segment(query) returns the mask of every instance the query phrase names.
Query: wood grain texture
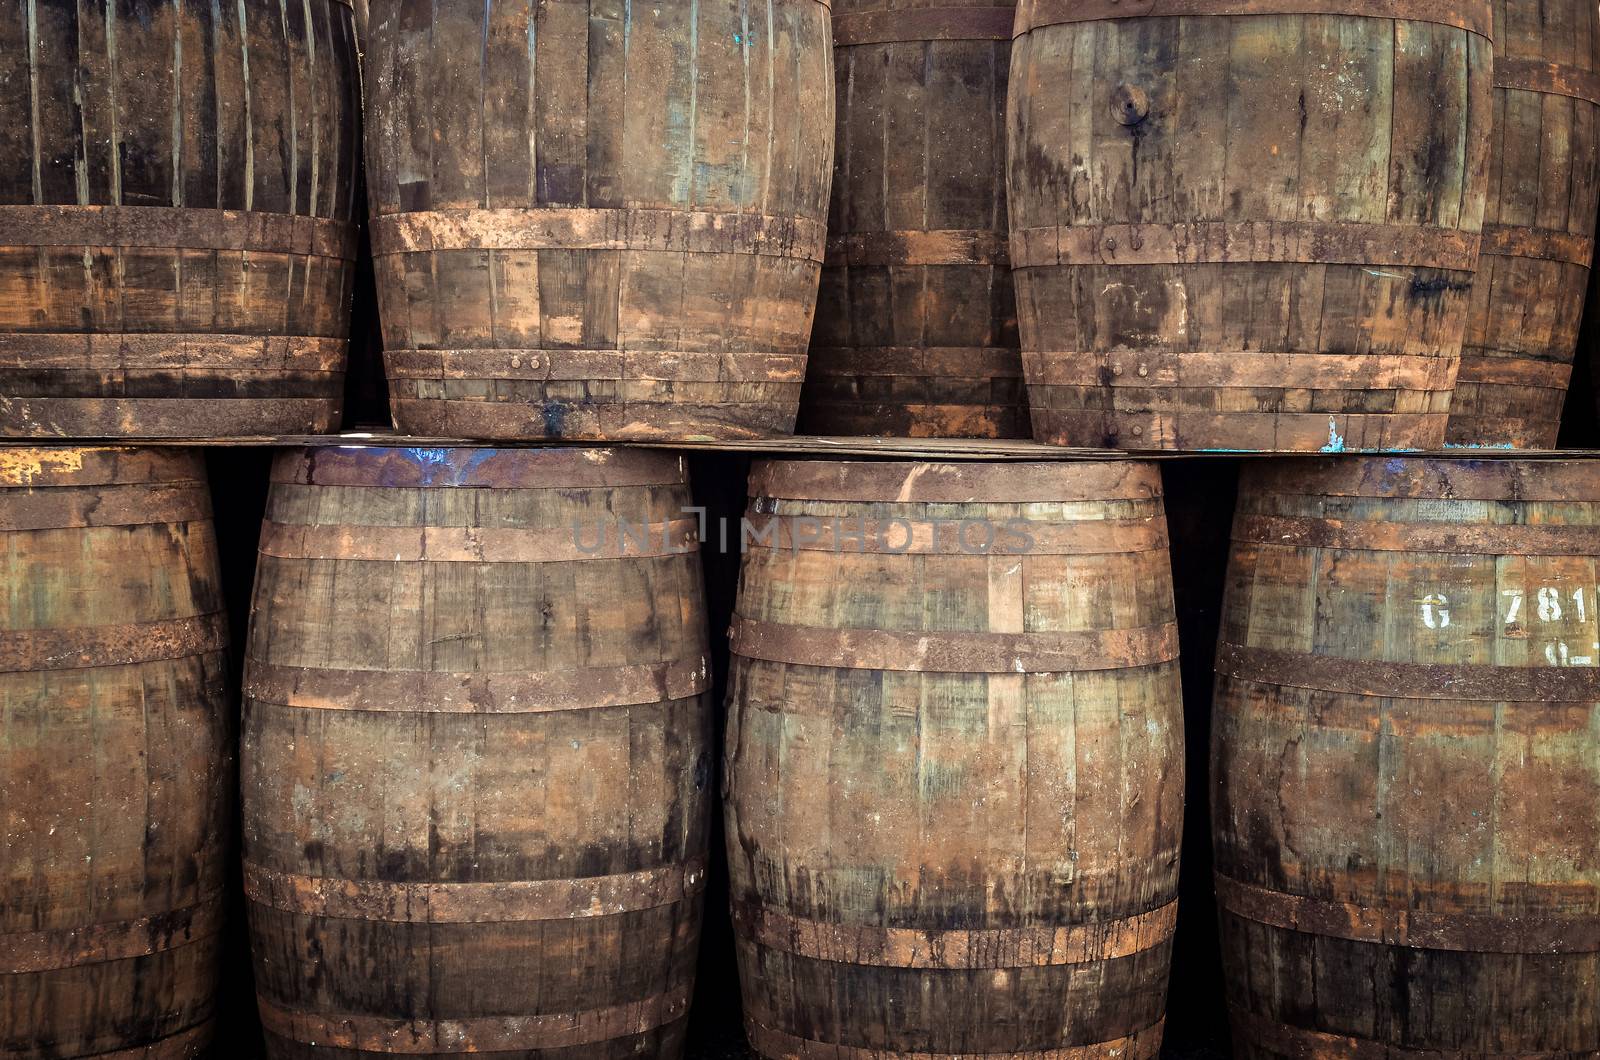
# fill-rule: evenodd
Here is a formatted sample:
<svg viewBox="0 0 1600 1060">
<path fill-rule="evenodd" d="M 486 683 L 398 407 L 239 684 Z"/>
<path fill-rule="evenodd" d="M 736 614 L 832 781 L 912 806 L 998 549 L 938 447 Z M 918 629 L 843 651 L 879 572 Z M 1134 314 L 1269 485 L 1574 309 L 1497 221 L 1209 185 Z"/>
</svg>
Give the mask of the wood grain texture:
<svg viewBox="0 0 1600 1060">
<path fill-rule="evenodd" d="M 758 461 L 750 477 L 750 522 L 734 621 L 725 761 L 727 844 L 746 1024 L 753 1045 L 768 1057 L 875 1057 L 985 1054 L 1060 1058 L 1154 1057 L 1160 1046 L 1175 905 L 1183 798 L 1182 729 L 1170 571 L 1158 472 L 1148 464 L 1005 465 Z"/>
<path fill-rule="evenodd" d="M 0 1037 L 0 1055 L 21 1060 L 106 1055 L 175 1058 L 197 1056 L 212 1041 L 219 974 L 224 868 L 231 826 L 233 733 L 227 699 L 226 634 L 210 505 L 201 458 L 191 450 L 0 448 L 0 717 Z"/>
<path fill-rule="evenodd" d="M 1013 5 L 988 1 L 934 8 L 904 0 L 850 0 L 834 12 L 835 43 L 836 149 L 828 242 L 798 426 L 804 433 L 944 437 L 1028 437 L 1014 302 L 1006 247 L 1005 186 L 1005 111 Z"/>
<path fill-rule="evenodd" d="M 487 1050 L 506 1057 L 678 1055 L 697 956 L 706 857 L 710 738 L 705 624 L 697 542 L 665 532 L 690 501 L 683 458 L 662 453 L 591 450 L 393 449 L 342 447 L 284 452 L 275 464 L 254 599 L 247 663 L 242 761 L 245 866 L 259 1003 L 272 1057 L 444 1055 Z M 394 549 L 362 548 L 380 538 Z"/>
<path fill-rule="evenodd" d="M 378 293 L 394 422 L 408 433 L 481 438 L 622 438 L 749 437 L 793 430 L 816 294 L 833 146 L 833 91 L 828 8 L 815 0 L 777 0 L 763 6 L 728 0 L 649 6 L 614 0 L 497 0 L 478 6 L 396 0 L 373 7 L 368 46 L 368 169 Z"/>
<path fill-rule="evenodd" d="M 1447 441 L 1458 444 L 1554 448 L 1582 314 L 1600 194 L 1600 17 L 1593 4 L 1495 0 L 1495 82 L 1488 194 L 1481 259 L 1471 295 L 1460 372 L 1452 401 Z"/>
<path fill-rule="evenodd" d="M 1458 364 L 1486 192 L 1492 90 L 1489 0 L 1455 4 L 1153 1 L 1126 11 L 1111 3 L 1068 4 L 1023 0 L 1013 47 L 1009 112 L 1008 208 L 1024 367 L 1035 439 L 1060 444 L 1133 448 L 1297 451 L 1440 447 Z"/>
<path fill-rule="evenodd" d="M 1600 572 L 1600 474 L 1593 463 L 1366 458 L 1246 466 L 1235 525 L 1218 655 L 1213 748 L 1213 823 L 1225 966 L 1236 1051 L 1249 1059 L 1324 1056 L 1593 1056 L 1600 1050 L 1600 629 L 1596 587 Z"/>
<path fill-rule="evenodd" d="M 0 15 L 0 232 L 0 437 L 174 437 L 334 430 L 341 405 L 355 250 L 354 202 L 359 151 L 358 71 L 351 9 L 339 0 L 250 0 L 223 4 L 185 0 L 17 0 Z"/>
</svg>

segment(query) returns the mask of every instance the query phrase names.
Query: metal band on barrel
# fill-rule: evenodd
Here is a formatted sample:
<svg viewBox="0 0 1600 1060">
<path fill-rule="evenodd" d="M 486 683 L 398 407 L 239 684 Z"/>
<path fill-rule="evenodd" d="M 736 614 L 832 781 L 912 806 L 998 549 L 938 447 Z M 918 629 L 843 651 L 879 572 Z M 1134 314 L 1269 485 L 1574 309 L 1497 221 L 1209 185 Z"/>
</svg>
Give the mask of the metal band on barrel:
<svg viewBox="0 0 1600 1060">
<path fill-rule="evenodd" d="M 1355 941 L 1413 948 L 1475 952 L 1545 954 L 1600 952 L 1600 915 L 1546 916 L 1443 913 L 1317 899 L 1246 884 L 1219 873 L 1214 876 L 1218 905 L 1238 917 L 1282 929 Z"/>
<path fill-rule="evenodd" d="M 863 346 L 840 347 L 811 346 L 805 368 L 810 376 L 867 376 L 909 378 L 989 380 L 999 378 L 1020 379 L 1022 374 L 1020 353 L 1016 348 L 985 346 L 962 347 L 946 346 Z"/>
<path fill-rule="evenodd" d="M 0 246 L 101 247 L 238 251 L 326 257 L 354 261 L 357 240 L 356 225 L 346 222 L 292 214 L 182 207 L 73 205 L 0 205 Z"/>
<path fill-rule="evenodd" d="M 564 380 L 665 380 L 691 382 L 758 381 L 804 381 L 807 361 L 806 353 L 734 353 L 709 351 L 527 348 L 478 350 L 412 349 L 398 348 L 384 350 L 385 365 L 390 379 L 524 379 L 550 381 Z"/>
<path fill-rule="evenodd" d="M 1176 224 L 1121 224 L 1045 227 L 1015 230 L 1011 237 L 1012 268 L 1066 265 L 1138 265 L 1230 263 L 1292 263 L 1411 267 L 1470 272 L 1478 265 L 1480 234 L 1438 226 L 1299 221 L 1219 221 Z"/>
<path fill-rule="evenodd" d="M 193 1060 L 198 1056 L 205 1055 L 204 1048 L 214 1039 L 216 1032 L 216 1019 L 212 1016 L 199 1023 L 151 1042 L 113 1051 L 93 1054 L 95 1060 Z"/>
<path fill-rule="evenodd" d="M 1000 673 L 1050 673 L 1127 668 L 1165 663 L 1177 658 L 1177 636 L 1175 623 L 1132 628 L 1038 633 L 938 632 L 819 628 L 766 622 L 735 615 L 730 633 L 732 652 L 743 657 L 794 665 L 917 672 Z"/>
<path fill-rule="evenodd" d="M 691 698 L 709 690 L 709 667 L 705 657 L 660 663 L 536 672 L 522 671 L 501 673 L 334 669 L 275 665 L 249 659 L 242 693 L 259 703 L 293 708 L 414 713 L 506 714 L 541 713 L 660 703 Z"/>
<path fill-rule="evenodd" d="M 141 484 L 105 486 L 75 490 L 42 490 L 23 496 L 7 497 L 0 507 L 0 531 L 8 532 L 52 529 L 124 526 L 187 522 L 210 519 L 212 514 L 208 489 L 204 483 L 183 484 Z"/>
<path fill-rule="evenodd" d="M 836 553 L 975 555 L 1029 555 L 1046 556 L 1124 554 L 1166 549 L 1169 543 L 1164 519 L 1156 516 L 1130 519 L 1083 520 L 1057 523 L 1024 522 L 1010 528 L 985 521 L 949 519 L 937 524 L 926 520 L 862 519 L 851 517 L 795 517 L 752 512 L 744 517 L 747 543 L 752 547 Z M 986 530 L 986 535 L 976 536 L 968 531 L 975 525 Z"/>
<path fill-rule="evenodd" d="M 1518 257 L 1574 264 L 1588 268 L 1593 260 L 1593 235 L 1580 235 L 1518 225 L 1485 224 L 1482 231 L 1481 254 L 1506 257 Z"/>
<path fill-rule="evenodd" d="M 1107 351 L 1031 351 L 1021 354 L 1025 374 L 1032 385 L 1113 387 L 1131 390 L 1179 387 L 1289 387 L 1323 390 L 1349 389 L 1370 390 L 1388 388 L 1425 391 L 1448 389 L 1455 377 L 1456 360 L 1452 357 L 1387 354 L 1346 354 L 1258 351 L 1188 351 L 1151 348 L 1147 350 Z"/>
<path fill-rule="evenodd" d="M 1015 16 L 1015 7 L 927 7 L 895 10 L 863 11 L 834 14 L 832 21 L 835 47 L 841 47 L 888 43 L 957 40 L 1011 40 Z"/>
<path fill-rule="evenodd" d="M 683 456 L 665 452 L 610 448 L 545 448 L 528 449 L 331 446 L 285 451 L 276 458 L 270 475 L 271 482 L 304 485 L 400 488 L 573 489 L 684 485 L 687 481 L 687 463 Z"/>
<path fill-rule="evenodd" d="M 1563 64 L 1535 59 L 1497 56 L 1494 62 L 1494 84 L 1496 88 L 1529 91 L 1562 96 L 1600 104 L 1600 72 Z"/>
<path fill-rule="evenodd" d="M 883 927 L 876 925 L 832 923 L 791 915 L 761 906 L 736 906 L 733 916 L 738 936 L 764 946 L 819 960 L 871 966 L 932 969 L 995 969 L 1078 964 L 1122 958 L 1154 948 L 1174 935 L 1178 902 L 1174 900 L 1154 910 L 1122 919 L 1008 929 L 952 930 Z"/>
<path fill-rule="evenodd" d="M 924 266 L 943 265 L 981 265 L 1008 266 L 1009 248 L 1006 235 L 996 230 L 902 230 L 835 235 L 828 238 L 824 265 L 831 267 Z"/>
<path fill-rule="evenodd" d="M 1020 36 L 1032 29 L 1050 25 L 1131 18 L 1264 15 L 1318 15 L 1426 22 L 1466 30 L 1487 38 L 1492 37 L 1493 14 L 1487 0 L 1021 0 L 1014 35 Z"/>
<path fill-rule="evenodd" d="M 0 333 L 0 368 L 39 370 L 60 369 L 108 370 L 152 369 L 175 370 L 343 372 L 346 361 L 348 340 L 325 337 L 182 333 Z"/>
<path fill-rule="evenodd" d="M 190 906 L 132 919 L 89 924 L 74 928 L 6 933 L 0 935 L 0 975 L 31 973 L 142 957 L 178 948 L 219 933 L 223 914 L 221 893 L 215 893 Z"/>
<path fill-rule="evenodd" d="M 1153 1060 L 1160 1052 L 1164 1026 L 1164 1019 L 1131 1035 L 1108 1041 L 1038 1050 L 1009 1050 L 1002 1054 L 974 1053 L 897 1052 L 879 1048 L 855 1046 L 805 1039 L 763 1025 L 747 1016 L 745 1020 L 745 1029 L 751 1045 L 762 1055 L 772 1057 L 798 1057 L 802 1060 L 996 1060 L 999 1056 L 1011 1060 Z"/>
<path fill-rule="evenodd" d="M 264 1029 L 281 1037 L 318 1046 L 400 1054 L 469 1053 L 575 1047 L 648 1032 L 686 1014 L 691 990 L 687 984 L 654 996 L 585 1011 L 455 1019 L 406 1019 L 363 1014 L 325 1014 L 285 1009 L 258 994 L 258 1008 Z"/>
<path fill-rule="evenodd" d="M 1500 666 L 1476 664 L 1431 665 L 1346 658 L 1303 652 L 1221 644 L 1214 669 L 1219 676 L 1271 686 L 1290 687 L 1379 698 L 1456 701 L 1592 703 L 1600 700 L 1600 666 Z"/>
<path fill-rule="evenodd" d="M 616 915 L 675 903 L 697 895 L 705 887 L 705 864 L 700 858 L 685 863 L 626 873 L 582 878 L 470 883 L 412 883 L 341 879 L 280 872 L 250 861 L 244 862 L 244 892 L 251 902 L 307 916 L 413 923 L 493 923 L 572 919 Z"/>
<path fill-rule="evenodd" d="M 1600 525 L 1465 524 L 1442 522 L 1403 522 L 1366 519 L 1347 521 L 1330 518 L 1297 518 L 1241 513 L 1235 517 L 1232 539 L 1238 542 L 1302 548 L 1520 556 L 1600 556 Z"/>
<path fill-rule="evenodd" d="M 34 671 L 116 666 L 181 658 L 225 650 L 227 643 L 227 617 L 219 612 L 205 615 L 139 623 L 85 627 L 0 631 L 0 672 Z"/>
<path fill-rule="evenodd" d="M 1573 369 L 1572 363 L 1539 360 L 1527 355 L 1491 356 L 1480 353 L 1473 355 L 1464 350 L 1461 366 L 1456 380 L 1457 384 L 1476 383 L 1558 389 L 1564 393 L 1568 387 Z"/>
<path fill-rule="evenodd" d="M 499 250 L 578 249 L 751 254 L 822 262 L 826 227 L 821 221 L 805 217 L 639 208 L 508 208 L 411 212 L 373 217 L 370 228 L 373 256 L 452 250 Z"/>
<path fill-rule="evenodd" d="M 850 502 L 1005 504 L 1154 500 L 1162 496 L 1159 472 L 1153 463 L 1132 461 L 982 464 L 882 462 L 854 460 L 805 461 L 801 460 L 760 460 L 752 465 L 748 489 L 749 497 Z"/>
<path fill-rule="evenodd" d="M 583 525 L 542 529 L 429 526 L 295 525 L 267 521 L 263 524 L 259 547 L 260 555 L 286 559 L 415 562 L 531 563 L 648 558 L 690 554 L 697 550 L 698 521 L 691 518 L 649 524 Z"/>
</svg>

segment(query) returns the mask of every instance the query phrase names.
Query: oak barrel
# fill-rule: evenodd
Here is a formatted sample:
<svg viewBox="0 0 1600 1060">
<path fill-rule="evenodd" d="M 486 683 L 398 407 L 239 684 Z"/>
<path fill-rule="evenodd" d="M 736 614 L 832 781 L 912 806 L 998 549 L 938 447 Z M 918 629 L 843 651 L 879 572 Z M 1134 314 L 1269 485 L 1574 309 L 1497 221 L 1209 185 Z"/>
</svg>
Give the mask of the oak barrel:
<svg viewBox="0 0 1600 1060">
<path fill-rule="evenodd" d="M 833 16 L 835 50 L 836 152 L 828 237 L 799 422 L 804 433 L 853 435 L 1023 437 L 1029 436 L 1006 241 L 1004 116 L 1014 1 L 982 0 L 932 7 L 909 0 L 841 0 Z"/>
<path fill-rule="evenodd" d="M 0 196 L 0 437 L 202 437 L 327 431 L 339 425 L 357 231 L 353 219 L 359 151 L 358 73 L 352 13 L 347 0 L 93 3 L 29 0 L 0 12 Z"/>
<path fill-rule="evenodd" d="M 0 1055 L 10 1058 L 131 1057 L 166 1060 L 199 1056 L 213 1039 L 232 786 L 232 736 L 225 659 L 227 639 L 208 489 L 200 455 L 186 450 L 0 448 L 0 707 L 0 966 Z"/>
<path fill-rule="evenodd" d="M 771 462 L 754 465 L 731 650 L 725 808 L 733 911 L 748 1039 L 766 1057 L 867 1058 L 989 1054 L 1029 1058 L 1151 1058 L 1160 1048 L 1173 929 L 1183 805 L 1182 721 L 1170 566 L 1158 470 L 1142 463 L 957 465 L 904 462 Z"/>
<path fill-rule="evenodd" d="M 242 764 L 245 867 L 259 1006 L 273 1058 L 495 1052 L 503 1056 L 676 1056 L 681 1049 L 697 954 L 705 873 L 710 765 L 707 648 L 697 537 L 683 458 L 649 451 L 337 448 L 288 451 L 276 460 L 263 530 L 247 659 Z"/>
<path fill-rule="evenodd" d="M 1308 451 L 1439 447 L 1443 441 L 1484 214 L 1491 92 L 1490 0 L 1135 0 L 1020 0 L 1012 58 L 1008 162 L 1012 261 L 1034 438 L 1057 444 L 1130 448 Z"/>
<path fill-rule="evenodd" d="M 823 247 L 833 136 L 831 45 L 827 0 L 702 0 L 649 5 L 617 0 L 549 0 L 536 4 L 451 4 L 398 0 L 373 10 L 368 46 L 368 179 L 377 287 L 393 416 L 402 432 L 456 437 L 613 439 L 760 436 L 787 433 L 794 427 Z"/>
<path fill-rule="evenodd" d="M 1216 881 L 1235 1046 L 1242 1057 L 1590 1057 L 1600 1052 L 1600 649 L 1600 467 L 1588 461 L 1309 460 L 1245 467 L 1235 523 L 1217 666 L 1212 778 Z"/>
<path fill-rule="evenodd" d="M 1488 195 L 1479 266 L 1471 296 L 1460 370 L 1451 405 L 1447 441 L 1458 444 L 1554 448 L 1575 350 L 1593 246 L 1600 181 L 1600 16 L 1594 4 L 1571 0 L 1501 0 L 1495 4 L 1494 107 Z"/>
</svg>

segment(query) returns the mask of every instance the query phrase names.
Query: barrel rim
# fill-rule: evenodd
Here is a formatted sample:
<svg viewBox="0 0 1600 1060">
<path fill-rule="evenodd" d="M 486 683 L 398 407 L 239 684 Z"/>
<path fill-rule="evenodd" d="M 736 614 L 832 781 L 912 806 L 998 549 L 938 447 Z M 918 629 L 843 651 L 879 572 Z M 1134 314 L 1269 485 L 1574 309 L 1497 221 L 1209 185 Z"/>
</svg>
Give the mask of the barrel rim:
<svg viewBox="0 0 1600 1060">
<path fill-rule="evenodd" d="M 1162 495 L 1160 468 L 1153 462 L 1134 459 L 1099 461 L 1024 461 L 999 465 L 943 462 L 909 459 L 865 460 L 758 459 L 752 463 L 748 484 L 748 496 L 809 501 L 992 503 L 1071 502 L 1110 500 L 1159 500 Z"/>
<path fill-rule="evenodd" d="M 1405 500 L 1476 500 L 1522 502 L 1553 501 L 1590 504 L 1600 499 L 1600 464 L 1578 459 L 1525 460 L 1512 458 L 1487 460 L 1402 454 L 1376 454 L 1338 457 L 1290 457 L 1279 460 L 1248 462 L 1241 470 L 1239 497 L 1265 494 Z"/>
<path fill-rule="evenodd" d="M 23 444 L 16 446 L 0 446 L 0 490 L 150 484 L 171 484 L 206 480 L 202 456 L 195 450 L 174 447 L 97 445 L 84 446 Z"/>
<path fill-rule="evenodd" d="M 638 448 L 553 446 L 526 448 L 398 446 L 359 444 L 298 447 L 282 451 L 275 458 L 270 477 L 271 484 L 395 488 L 433 488 L 566 489 L 688 484 L 687 458 L 675 452 Z"/>
</svg>

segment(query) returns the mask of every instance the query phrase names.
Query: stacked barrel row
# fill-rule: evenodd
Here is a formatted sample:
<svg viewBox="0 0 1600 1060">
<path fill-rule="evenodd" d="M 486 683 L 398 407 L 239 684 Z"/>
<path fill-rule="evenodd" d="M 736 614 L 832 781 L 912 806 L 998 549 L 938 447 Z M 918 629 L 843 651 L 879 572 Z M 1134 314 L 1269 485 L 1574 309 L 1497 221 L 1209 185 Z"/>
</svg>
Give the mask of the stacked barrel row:
<svg viewBox="0 0 1600 1060">
<path fill-rule="evenodd" d="M 344 0 L 228 5 L 91 5 L 31 0 L 0 17 L 0 76 L 15 87 L 0 109 L 0 432 L 12 437 L 209 437 L 329 431 L 339 419 L 360 208 L 360 112 L 365 109 L 366 224 L 394 423 L 406 434 L 506 439 L 747 438 L 810 431 L 903 435 L 1028 435 L 1046 443 L 1132 449 L 1437 449 L 1446 442 L 1551 447 L 1571 366 L 1600 192 L 1600 16 L 1581 0 L 1301 4 L 1295 0 L 1025 0 L 1021 3 L 854 0 L 834 16 L 818 0 L 639 8 L 616 0 L 378 5 L 358 69 L 355 14 Z"/>
</svg>

